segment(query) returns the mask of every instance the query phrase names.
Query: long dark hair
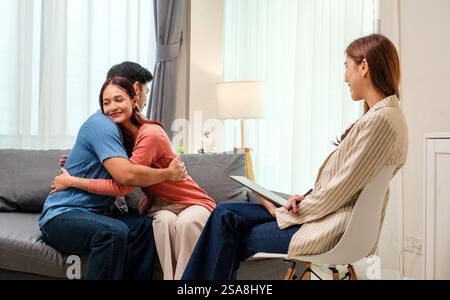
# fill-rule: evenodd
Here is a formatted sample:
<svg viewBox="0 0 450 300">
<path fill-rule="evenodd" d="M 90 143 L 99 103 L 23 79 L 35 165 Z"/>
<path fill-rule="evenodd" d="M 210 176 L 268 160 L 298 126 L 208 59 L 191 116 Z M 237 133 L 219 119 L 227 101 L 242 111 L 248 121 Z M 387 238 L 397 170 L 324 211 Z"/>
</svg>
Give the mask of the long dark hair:
<svg viewBox="0 0 450 300">
<path fill-rule="evenodd" d="M 400 63 L 397 51 L 394 45 L 389 39 L 382 35 L 378 34 L 373 34 L 353 41 L 347 48 L 346 51 L 347 56 L 353 60 L 358 65 L 362 63 L 365 58 L 369 66 L 369 71 L 372 83 L 377 91 L 386 97 L 392 95 L 400 96 L 399 89 L 401 72 L 400 71 Z M 350 126 L 334 144 L 337 146 L 342 142 L 354 126 L 355 123 Z M 369 111 L 369 106 L 365 101 L 364 106 L 364 114 Z"/>
<path fill-rule="evenodd" d="M 114 85 L 124 90 L 127 94 L 132 100 L 136 97 L 136 93 L 134 89 L 133 85 L 127 78 L 121 77 L 114 77 L 106 80 L 103 85 L 100 92 L 99 99 L 99 104 L 103 114 L 105 114 L 103 106 L 103 95 L 106 88 L 110 85 Z M 133 124 L 139 128 L 145 124 L 152 124 L 157 125 L 164 129 L 163 125 L 156 121 L 152 121 L 145 118 L 136 108 L 134 105 L 132 113 L 130 120 Z M 126 130 L 120 126 L 119 127 L 123 135 L 124 145 L 125 148 L 129 157 L 131 157 L 135 142 L 134 137 Z"/>
</svg>

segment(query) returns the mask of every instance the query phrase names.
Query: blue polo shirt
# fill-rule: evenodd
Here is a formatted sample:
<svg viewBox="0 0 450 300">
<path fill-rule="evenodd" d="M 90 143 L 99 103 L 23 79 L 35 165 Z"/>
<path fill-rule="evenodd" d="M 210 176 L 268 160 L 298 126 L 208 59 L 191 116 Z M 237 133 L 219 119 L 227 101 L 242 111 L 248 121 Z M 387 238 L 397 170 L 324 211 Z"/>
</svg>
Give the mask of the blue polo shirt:
<svg viewBox="0 0 450 300">
<path fill-rule="evenodd" d="M 103 115 L 101 111 L 98 111 L 84 123 L 79 131 L 75 144 L 65 164 L 65 168 L 73 176 L 91 179 L 111 179 L 110 175 L 102 164 L 106 159 L 115 157 L 128 158 L 123 145 L 123 139 L 121 131 L 115 123 L 109 118 Z M 110 211 L 114 204 L 115 197 L 90 194 L 88 192 L 73 188 L 71 188 L 48 196 L 44 204 L 44 208 L 39 220 L 39 227 L 42 228 L 48 221 L 57 216 L 70 211 L 84 211 L 88 212 L 101 213 Z"/>
</svg>

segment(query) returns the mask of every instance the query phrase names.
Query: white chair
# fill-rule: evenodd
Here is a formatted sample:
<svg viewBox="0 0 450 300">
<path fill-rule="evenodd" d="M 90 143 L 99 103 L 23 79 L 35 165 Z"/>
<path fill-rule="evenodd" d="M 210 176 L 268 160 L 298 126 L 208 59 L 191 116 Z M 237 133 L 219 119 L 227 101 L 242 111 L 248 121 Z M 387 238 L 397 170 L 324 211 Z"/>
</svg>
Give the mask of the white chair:
<svg viewBox="0 0 450 300">
<path fill-rule="evenodd" d="M 282 254 L 260 253 L 255 254 L 251 259 L 272 258 L 283 258 L 291 263 L 291 264 L 284 279 L 296 279 L 295 270 L 296 261 L 303 261 L 305 269 L 299 279 L 311 279 L 311 273 L 320 278 L 317 274 L 312 271 L 311 264 L 315 264 L 328 265 L 333 274 L 333 279 L 340 279 L 339 274 L 336 268 L 337 265 L 347 265 L 348 272 L 344 278 L 356 280 L 357 276 L 351 264 L 368 256 L 377 242 L 378 233 L 384 201 L 385 195 L 392 177 L 394 170 L 394 166 L 390 166 L 383 168 L 367 186 L 362 190 L 354 207 L 347 227 L 342 237 L 336 246 L 327 252 L 322 254 L 298 256 L 287 259 L 287 254 Z"/>
</svg>

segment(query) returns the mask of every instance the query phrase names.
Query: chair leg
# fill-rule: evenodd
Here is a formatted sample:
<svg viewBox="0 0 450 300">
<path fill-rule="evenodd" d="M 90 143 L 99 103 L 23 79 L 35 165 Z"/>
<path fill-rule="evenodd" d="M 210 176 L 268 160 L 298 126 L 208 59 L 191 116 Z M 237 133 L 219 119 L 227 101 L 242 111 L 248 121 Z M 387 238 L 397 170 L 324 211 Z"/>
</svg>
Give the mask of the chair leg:
<svg viewBox="0 0 450 300">
<path fill-rule="evenodd" d="M 291 265 L 289 267 L 284 278 L 284 280 L 295 280 L 296 277 L 295 272 L 296 262 L 292 261 L 289 261 Z"/>
<path fill-rule="evenodd" d="M 305 270 L 301 278 L 299 279 L 302 280 L 311 280 L 311 263 L 307 262 L 304 263 L 304 268 Z"/>
<path fill-rule="evenodd" d="M 358 278 L 353 266 L 352 265 L 348 265 L 348 268 L 347 268 L 350 275 L 350 280 L 358 280 Z"/>
<path fill-rule="evenodd" d="M 332 272 L 332 276 L 333 280 L 340 280 L 340 275 L 337 269 L 335 268 L 337 267 L 331 266 L 329 268 Z"/>
</svg>

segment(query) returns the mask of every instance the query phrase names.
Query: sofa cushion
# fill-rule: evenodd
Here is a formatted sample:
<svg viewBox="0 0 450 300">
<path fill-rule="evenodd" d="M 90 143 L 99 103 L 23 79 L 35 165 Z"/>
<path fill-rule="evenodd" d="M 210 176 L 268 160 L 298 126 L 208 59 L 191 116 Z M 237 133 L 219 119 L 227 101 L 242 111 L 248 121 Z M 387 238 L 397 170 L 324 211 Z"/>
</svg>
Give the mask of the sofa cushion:
<svg viewBox="0 0 450 300">
<path fill-rule="evenodd" d="M 231 200 L 248 202 L 247 190 L 243 186 L 229 178 L 230 175 L 245 176 L 245 155 L 241 154 L 212 154 L 202 155 L 194 154 L 192 155 L 181 155 L 181 158 L 185 164 L 189 175 L 207 192 L 209 196 L 215 200 L 217 204 Z"/>
<path fill-rule="evenodd" d="M 50 186 L 54 177 L 60 173 L 59 167 L 57 163 L 58 158 L 63 154 L 68 154 L 68 150 L 35 151 L 29 150 L 0 150 L 0 170 L 1 174 L 0 189 L 0 212 L 33 212 L 38 213 L 42 211 L 43 204 L 51 189 Z"/>
<path fill-rule="evenodd" d="M 58 251 L 49 246 L 42 240 L 38 225 L 39 214 L 23 213 L 0 213 L 0 269 L 37 274 L 53 277 L 65 278 L 66 274 L 66 256 L 61 255 Z"/>
</svg>

